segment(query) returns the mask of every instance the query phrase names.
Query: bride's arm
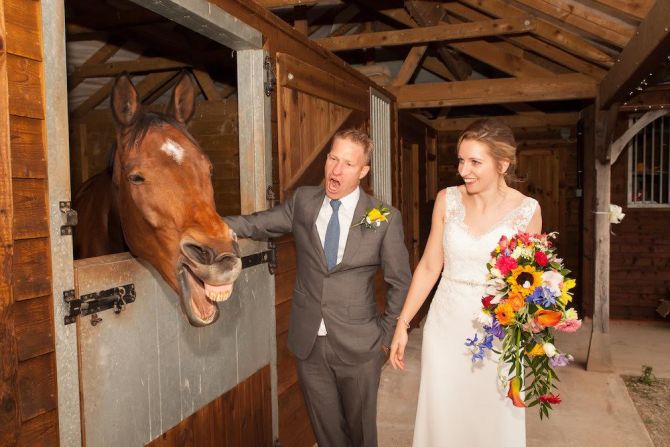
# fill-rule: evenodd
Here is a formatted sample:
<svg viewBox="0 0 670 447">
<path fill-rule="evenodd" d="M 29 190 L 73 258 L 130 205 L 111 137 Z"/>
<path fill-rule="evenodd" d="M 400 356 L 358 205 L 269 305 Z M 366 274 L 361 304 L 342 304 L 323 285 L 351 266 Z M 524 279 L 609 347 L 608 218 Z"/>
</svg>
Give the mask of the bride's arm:
<svg viewBox="0 0 670 447">
<path fill-rule="evenodd" d="M 404 350 L 407 343 L 407 331 L 409 322 L 416 314 L 423 304 L 438 278 L 442 270 L 444 261 L 443 242 L 446 190 L 440 191 L 437 195 L 433 211 L 430 233 L 424 253 L 414 272 L 407 296 L 399 317 L 391 347 L 390 361 L 394 368 L 404 368 Z"/>
</svg>

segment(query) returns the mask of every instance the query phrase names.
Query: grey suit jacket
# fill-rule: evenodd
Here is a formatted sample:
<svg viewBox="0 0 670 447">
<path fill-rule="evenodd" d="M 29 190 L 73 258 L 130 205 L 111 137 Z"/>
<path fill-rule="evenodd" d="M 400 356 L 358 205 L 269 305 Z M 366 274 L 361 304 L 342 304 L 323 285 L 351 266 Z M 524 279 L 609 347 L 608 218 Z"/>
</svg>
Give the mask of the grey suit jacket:
<svg viewBox="0 0 670 447">
<path fill-rule="evenodd" d="M 297 189 L 291 198 L 269 210 L 243 216 L 224 217 L 225 221 L 242 238 L 265 239 L 293 233 L 297 255 L 297 275 L 294 290 L 287 347 L 300 359 L 306 359 L 314 346 L 321 319 L 325 320 L 330 346 L 343 361 L 352 364 L 365 361 L 378 354 L 384 345 L 389 346 L 395 329 L 396 321 L 406 296 L 411 279 L 407 250 L 404 241 L 401 214 L 392 206 L 388 220 L 375 230 L 359 226 L 350 228 L 342 261 L 329 272 L 326 266 L 325 254 L 316 227 L 316 220 L 325 195 L 323 187 L 302 187 Z M 378 314 L 375 301 L 374 276 L 381 265 L 388 288 L 384 313 Z M 380 203 L 362 190 L 354 215 L 354 223 L 360 220 L 367 210 Z"/>
</svg>

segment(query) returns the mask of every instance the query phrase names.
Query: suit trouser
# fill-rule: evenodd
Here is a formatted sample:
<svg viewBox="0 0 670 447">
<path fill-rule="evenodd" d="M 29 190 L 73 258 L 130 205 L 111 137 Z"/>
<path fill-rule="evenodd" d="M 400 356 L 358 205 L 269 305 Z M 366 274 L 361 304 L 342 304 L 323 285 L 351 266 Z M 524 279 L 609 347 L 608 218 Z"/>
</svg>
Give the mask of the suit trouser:
<svg viewBox="0 0 670 447">
<path fill-rule="evenodd" d="M 297 359 L 298 378 L 312 425 L 319 447 L 377 447 L 377 428 L 376 424 L 377 402 L 377 394 L 380 380 L 381 368 L 386 358 L 381 350 L 369 360 L 361 364 L 351 365 L 342 362 L 329 345 L 327 336 L 318 336 L 313 349 L 309 356 L 303 360 Z"/>
</svg>

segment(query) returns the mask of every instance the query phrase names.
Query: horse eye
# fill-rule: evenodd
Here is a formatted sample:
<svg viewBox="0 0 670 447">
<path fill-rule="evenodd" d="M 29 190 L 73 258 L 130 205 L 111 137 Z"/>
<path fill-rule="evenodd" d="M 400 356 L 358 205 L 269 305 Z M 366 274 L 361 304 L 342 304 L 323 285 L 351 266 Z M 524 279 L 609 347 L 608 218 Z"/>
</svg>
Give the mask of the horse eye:
<svg viewBox="0 0 670 447">
<path fill-rule="evenodd" d="M 143 183 L 145 179 L 141 175 L 137 174 L 132 174 L 128 176 L 129 181 L 134 184 L 141 184 Z"/>
</svg>

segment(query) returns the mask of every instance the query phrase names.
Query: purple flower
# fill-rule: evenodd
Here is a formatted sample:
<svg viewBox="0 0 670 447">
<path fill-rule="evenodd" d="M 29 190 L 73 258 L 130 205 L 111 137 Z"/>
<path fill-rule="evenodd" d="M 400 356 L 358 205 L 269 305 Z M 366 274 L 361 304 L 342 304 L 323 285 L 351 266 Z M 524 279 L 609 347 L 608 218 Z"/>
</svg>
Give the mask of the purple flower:
<svg viewBox="0 0 670 447">
<path fill-rule="evenodd" d="M 560 367 L 564 367 L 568 365 L 571 360 L 574 358 L 570 355 L 564 354 L 559 354 L 549 358 L 549 364 L 550 364 L 552 368 Z"/>
<path fill-rule="evenodd" d="M 544 307 L 550 307 L 556 303 L 556 298 L 553 294 L 549 288 L 543 287 L 537 287 L 532 293 L 526 297 L 526 301 L 533 304 Z"/>
<path fill-rule="evenodd" d="M 490 326 L 484 326 L 484 329 L 487 333 L 496 337 L 499 339 L 503 339 L 504 337 L 504 332 L 502 327 L 494 316 L 492 325 Z"/>
<path fill-rule="evenodd" d="M 468 338 L 466 340 L 465 346 L 476 346 L 478 341 L 478 336 L 476 333 L 475 335 L 472 339 Z"/>
</svg>

